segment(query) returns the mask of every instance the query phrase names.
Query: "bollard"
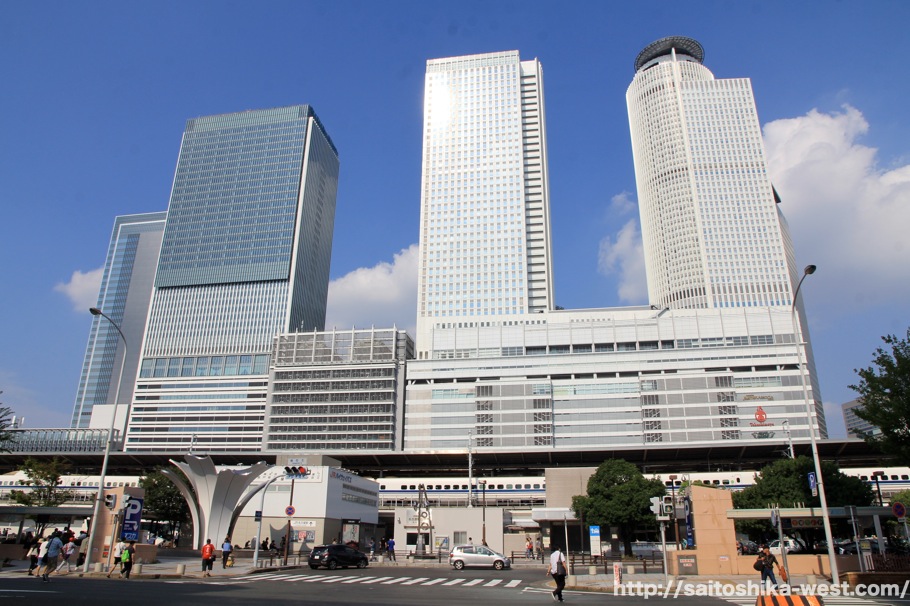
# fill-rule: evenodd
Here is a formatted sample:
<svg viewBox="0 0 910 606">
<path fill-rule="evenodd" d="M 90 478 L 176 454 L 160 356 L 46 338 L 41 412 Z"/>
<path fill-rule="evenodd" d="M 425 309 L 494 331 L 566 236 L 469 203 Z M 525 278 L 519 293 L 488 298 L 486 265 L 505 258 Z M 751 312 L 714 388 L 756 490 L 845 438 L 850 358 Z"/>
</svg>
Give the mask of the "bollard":
<svg viewBox="0 0 910 606">
<path fill-rule="evenodd" d="M 808 574 L 807 577 L 807 584 L 812 585 L 816 585 L 817 583 L 817 576 L 814 574 Z"/>
<path fill-rule="evenodd" d="M 176 573 L 182 577 L 185 573 L 186 564 L 178 564 L 177 566 Z"/>
<path fill-rule="evenodd" d="M 588 567 L 588 574 L 593 576 L 597 574 L 597 567 L 593 565 L 589 566 Z"/>
<path fill-rule="evenodd" d="M 142 564 L 140 563 L 135 564 L 133 571 L 137 574 L 137 575 L 142 573 Z"/>
<path fill-rule="evenodd" d="M 93 571 L 97 573 L 103 572 L 103 563 L 99 562 L 95 562 L 93 567 Z"/>
<path fill-rule="evenodd" d="M 634 565 L 628 565 L 626 568 L 626 573 L 630 575 L 635 573 L 635 569 Z"/>
</svg>

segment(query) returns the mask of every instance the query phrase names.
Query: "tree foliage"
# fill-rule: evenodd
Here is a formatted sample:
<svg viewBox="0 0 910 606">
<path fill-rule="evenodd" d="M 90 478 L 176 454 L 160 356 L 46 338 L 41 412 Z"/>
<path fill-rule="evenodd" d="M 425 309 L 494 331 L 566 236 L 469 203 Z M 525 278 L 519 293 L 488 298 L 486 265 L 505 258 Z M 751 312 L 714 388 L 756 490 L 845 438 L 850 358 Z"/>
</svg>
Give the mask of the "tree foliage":
<svg viewBox="0 0 910 606">
<path fill-rule="evenodd" d="M 13 412 L 10 408 L 2 406 L 0 402 L 0 452 L 10 452 L 7 446 L 14 438 L 14 434 L 9 429 L 12 424 L 12 416 Z M 0 391 L 0 395 L 4 392 Z"/>
<path fill-rule="evenodd" d="M 602 463 L 588 481 L 587 495 L 572 496 L 572 508 L 576 516 L 583 517 L 587 524 L 618 527 L 620 537 L 623 542 L 625 555 L 632 556 L 632 542 L 636 528 L 643 523 L 654 527 L 656 519 L 650 511 L 650 498 L 665 495 L 665 487 L 658 478 L 646 479 L 634 464 L 622 460 L 612 459 Z"/>
<path fill-rule="evenodd" d="M 143 516 L 169 523 L 172 528 L 188 521 L 190 512 L 185 499 L 176 486 L 159 469 L 157 469 L 140 479 L 139 484 L 145 491 L 143 507 Z"/>
<path fill-rule="evenodd" d="M 67 489 L 61 488 L 62 476 L 67 474 L 70 469 L 70 465 L 62 459 L 58 457 L 48 460 L 41 460 L 29 457 L 23 463 L 21 469 L 28 477 L 22 483 L 32 488 L 27 491 L 11 491 L 11 499 L 20 504 L 32 507 L 56 507 L 74 498 L 74 491 Z"/>
<path fill-rule="evenodd" d="M 781 459 L 766 466 L 757 474 L 755 483 L 744 490 L 733 494 L 734 507 L 738 509 L 765 509 L 775 505 L 784 508 L 802 506 L 820 508 L 820 496 L 812 496 L 808 480 L 808 474 L 815 471 L 813 459 L 805 456 L 801 456 L 794 459 Z M 848 505 L 863 506 L 872 505 L 875 500 L 872 488 L 863 480 L 843 474 L 834 462 L 822 461 L 822 471 L 828 506 L 835 507 Z M 767 521 L 755 520 L 737 522 L 737 529 L 753 538 L 759 538 L 774 533 L 771 526 Z"/>
<path fill-rule="evenodd" d="M 886 454 L 896 457 L 900 464 L 910 464 L 910 328 L 907 329 L 907 338 L 901 339 L 891 334 L 881 338 L 887 346 L 878 348 L 873 359 L 873 366 L 855 370 L 859 378 L 858 384 L 849 386 L 860 395 L 861 407 L 855 409 L 857 416 L 869 422 L 881 430 L 880 434 L 863 436 L 866 441 Z"/>
</svg>

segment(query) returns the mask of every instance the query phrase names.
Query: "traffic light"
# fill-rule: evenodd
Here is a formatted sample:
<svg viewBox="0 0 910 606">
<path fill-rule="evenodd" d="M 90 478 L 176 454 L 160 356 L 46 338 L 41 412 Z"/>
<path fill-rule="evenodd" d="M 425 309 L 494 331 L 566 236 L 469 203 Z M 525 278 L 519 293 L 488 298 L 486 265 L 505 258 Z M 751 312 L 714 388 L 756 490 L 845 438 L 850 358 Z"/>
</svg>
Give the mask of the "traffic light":
<svg viewBox="0 0 910 606">
<path fill-rule="evenodd" d="M 663 501 L 661 497 L 651 497 L 650 500 L 651 504 L 650 509 L 655 515 L 662 515 L 662 501 Z"/>
<path fill-rule="evenodd" d="M 284 468 L 287 476 L 300 477 L 307 475 L 307 467 L 287 466 Z"/>
<path fill-rule="evenodd" d="M 115 494 L 109 494 L 104 496 L 105 506 L 109 509 L 113 510 L 116 506 L 116 502 L 117 498 Z"/>
<path fill-rule="evenodd" d="M 664 496 L 663 501 L 663 513 L 666 515 L 673 515 L 675 509 L 672 496 Z"/>
</svg>

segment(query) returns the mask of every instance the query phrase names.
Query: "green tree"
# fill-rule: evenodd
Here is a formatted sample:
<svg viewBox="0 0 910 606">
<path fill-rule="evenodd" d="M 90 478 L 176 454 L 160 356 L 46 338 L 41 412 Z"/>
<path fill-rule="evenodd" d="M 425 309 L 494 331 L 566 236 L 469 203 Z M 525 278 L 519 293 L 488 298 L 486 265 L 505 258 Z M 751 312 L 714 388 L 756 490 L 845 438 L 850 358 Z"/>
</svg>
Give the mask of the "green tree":
<svg viewBox="0 0 910 606">
<path fill-rule="evenodd" d="M 612 459 L 602 463 L 588 481 L 587 495 L 572 496 L 572 509 L 579 518 L 583 517 L 586 522 L 593 525 L 610 526 L 618 527 L 620 537 L 623 542 L 625 555 L 632 556 L 632 543 L 635 531 L 639 525 L 654 526 L 656 521 L 654 514 L 650 511 L 650 498 L 665 495 L 665 487 L 658 478 L 646 479 L 634 464 L 622 460 Z"/>
<path fill-rule="evenodd" d="M 74 491 L 67 489 L 61 488 L 62 476 L 69 472 L 70 465 L 60 458 L 56 457 L 50 460 L 41 460 L 30 457 L 25 459 L 20 469 L 28 476 L 22 483 L 32 488 L 27 491 L 11 491 L 11 499 L 20 504 L 32 507 L 56 507 L 74 498 Z"/>
<path fill-rule="evenodd" d="M 857 415 L 881 430 L 880 434 L 863 436 L 866 442 L 888 455 L 894 456 L 903 465 L 910 463 L 910 328 L 908 327 L 906 339 L 900 339 L 893 335 L 881 337 L 887 347 L 877 349 L 873 361 L 874 366 L 855 370 L 860 379 L 858 384 L 849 387 L 858 393 L 862 406 L 854 411 Z"/>
<path fill-rule="evenodd" d="M 139 484 L 145 491 L 143 506 L 143 516 L 152 519 L 168 523 L 172 529 L 176 528 L 189 520 L 189 509 L 185 499 L 176 486 L 162 473 L 159 468 L 139 479 Z"/>
<path fill-rule="evenodd" d="M 773 504 L 782 507 L 793 507 L 802 505 L 808 507 L 820 507 L 820 496 L 812 496 L 807 475 L 815 470 L 813 460 L 805 455 L 793 459 L 781 459 L 766 466 L 757 474 L 755 483 L 744 490 L 733 494 L 734 507 L 738 509 L 766 509 Z M 872 489 L 861 479 L 843 474 L 834 462 L 822 461 L 822 471 L 828 506 L 835 507 L 848 505 L 865 506 L 872 505 L 875 499 Z M 771 526 L 767 521 L 753 520 L 737 521 L 737 529 L 748 534 L 752 539 L 760 539 L 769 534 L 775 534 Z"/>
<path fill-rule="evenodd" d="M 8 444 L 12 442 L 14 438 L 13 432 L 9 431 L 12 424 L 12 416 L 13 412 L 10 408 L 2 406 L 0 402 L 0 452 L 9 452 Z M 0 394 L 4 393 L 1 390 Z"/>
</svg>

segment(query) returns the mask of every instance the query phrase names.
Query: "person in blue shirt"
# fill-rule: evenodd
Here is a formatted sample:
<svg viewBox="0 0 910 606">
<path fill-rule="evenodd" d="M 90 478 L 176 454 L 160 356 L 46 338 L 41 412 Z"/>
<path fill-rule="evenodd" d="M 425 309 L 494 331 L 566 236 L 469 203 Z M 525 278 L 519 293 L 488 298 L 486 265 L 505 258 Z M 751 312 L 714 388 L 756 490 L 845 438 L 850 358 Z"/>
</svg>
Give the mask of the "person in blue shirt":
<svg viewBox="0 0 910 606">
<path fill-rule="evenodd" d="M 49 582 L 49 574 L 56 568 L 60 554 L 63 548 L 63 544 L 60 538 L 58 532 L 54 532 L 51 538 L 48 542 L 47 552 L 46 555 L 47 561 L 44 567 L 42 577 L 43 582 Z"/>
<path fill-rule="evenodd" d="M 387 543 L 387 551 L 390 561 L 397 561 L 395 557 L 395 542 L 394 538 L 390 538 Z"/>
</svg>

